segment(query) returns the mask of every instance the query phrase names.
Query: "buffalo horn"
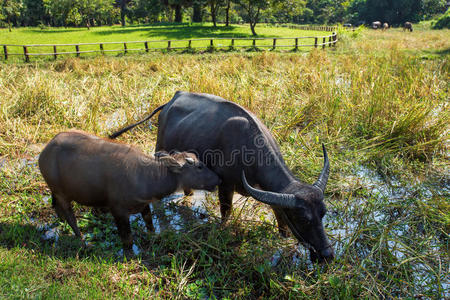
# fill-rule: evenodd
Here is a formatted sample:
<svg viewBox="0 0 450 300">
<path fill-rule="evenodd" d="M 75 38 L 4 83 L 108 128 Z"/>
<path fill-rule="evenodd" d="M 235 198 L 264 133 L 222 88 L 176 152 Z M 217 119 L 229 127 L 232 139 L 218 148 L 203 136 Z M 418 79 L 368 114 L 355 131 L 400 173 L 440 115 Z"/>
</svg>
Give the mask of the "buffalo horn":
<svg viewBox="0 0 450 300">
<path fill-rule="evenodd" d="M 244 170 L 242 172 L 242 180 L 244 187 L 249 194 L 254 198 L 259 201 L 270 205 L 274 205 L 287 208 L 298 208 L 297 202 L 295 196 L 290 194 L 285 194 L 266 191 L 259 190 L 254 188 L 249 185 L 246 179 Z"/>
<path fill-rule="evenodd" d="M 322 170 L 320 174 L 318 179 L 313 185 L 317 187 L 324 193 L 326 185 L 328 180 L 330 168 L 329 162 L 326 149 L 323 143 L 322 145 L 323 149 L 324 161 L 324 165 Z"/>
</svg>

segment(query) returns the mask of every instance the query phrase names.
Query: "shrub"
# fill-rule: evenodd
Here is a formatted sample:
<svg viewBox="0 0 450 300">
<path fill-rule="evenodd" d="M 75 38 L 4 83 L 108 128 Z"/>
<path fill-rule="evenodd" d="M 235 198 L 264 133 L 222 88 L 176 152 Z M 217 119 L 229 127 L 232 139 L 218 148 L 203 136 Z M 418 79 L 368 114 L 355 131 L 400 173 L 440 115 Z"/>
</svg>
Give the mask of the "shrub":
<svg viewBox="0 0 450 300">
<path fill-rule="evenodd" d="M 437 19 L 436 23 L 434 23 L 432 27 L 433 29 L 437 29 L 450 28 L 450 10 L 447 10 L 446 13 L 441 16 Z"/>
</svg>

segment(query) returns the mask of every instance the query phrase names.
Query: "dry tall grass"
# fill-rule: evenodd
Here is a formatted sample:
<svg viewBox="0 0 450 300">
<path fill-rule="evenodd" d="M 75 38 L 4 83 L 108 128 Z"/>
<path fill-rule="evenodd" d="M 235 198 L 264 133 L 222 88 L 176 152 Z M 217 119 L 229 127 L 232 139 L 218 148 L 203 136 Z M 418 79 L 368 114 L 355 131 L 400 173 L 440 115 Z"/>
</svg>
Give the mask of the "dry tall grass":
<svg viewBox="0 0 450 300">
<path fill-rule="evenodd" d="M 332 164 L 328 193 L 329 199 L 328 230 L 338 250 L 338 259 L 327 268 L 310 269 L 303 263 L 296 269 L 287 258 L 278 269 L 265 268 L 264 260 L 273 254 L 280 240 L 272 228 L 252 223 L 238 222 L 224 231 L 208 227 L 203 231 L 192 231 L 185 236 L 166 234 L 152 239 L 146 249 L 152 253 L 157 248 L 161 257 L 146 257 L 153 264 L 164 263 L 168 268 L 156 274 L 148 273 L 160 296 L 186 297 L 197 287 L 209 291 L 209 296 L 321 298 L 369 297 L 444 296 L 449 265 L 448 248 L 449 216 L 448 191 L 449 69 L 447 31 L 416 31 L 411 34 L 395 30 L 386 32 L 365 31 L 354 39 L 351 33 L 342 37 L 336 50 L 317 50 L 307 54 L 262 52 L 258 53 L 164 54 L 139 55 L 117 58 L 68 59 L 27 64 L 0 64 L 0 158 L 12 161 L 37 155 L 41 146 L 58 132 L 71 128 L 78 128 L 104 136 L 125 124 L 139 119 L 158 106 L 169 101 L 177 90 L 211 93 L 241 104 L 253 112 L 267 124 L 280 144 L 287 163 L 300 178 L 310 182 L 316 177 L 321 167 L 320 141 L 328 146 Z M 24 211 L 34 211 L 43 205 L 41 201 L 42 179 L 34 172 L 5 169 L 1 171 L 1 205 L 4 221 Z M 157 131 L 142 126 L 122 138 L 127 142 L 135 144 L 149 152 L 153 151 Z M 237 220 L 255 212 L 253 205 L 235 213 Z M 394 187 L 389 197 L 383 194 L 386 181 Z M 31 199 L 35 207 L 21 206 L 21 199 Z M 170 280 L 183 282 L 183 286 L 175 288 Z M 424 183 L 435 188 L 431 191 L 422 189 Z M 373 167 L 377 172 L 367 171 L 365 166 Z M 201 241 L 201 248 L 190 239 Z M 0 244 L 12 242 L 7 237 Z M 230 277 L 241 280 L 231 282 Z"/>
</svg>

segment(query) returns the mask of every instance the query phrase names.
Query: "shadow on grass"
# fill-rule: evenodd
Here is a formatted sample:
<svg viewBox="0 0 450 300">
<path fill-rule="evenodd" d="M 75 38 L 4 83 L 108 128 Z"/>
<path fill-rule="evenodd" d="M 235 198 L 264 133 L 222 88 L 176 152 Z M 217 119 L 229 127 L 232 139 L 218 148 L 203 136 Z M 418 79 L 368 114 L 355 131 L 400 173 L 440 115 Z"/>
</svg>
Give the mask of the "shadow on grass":
<svg viewBox="0 0 450 300">
<path fill-rule="evenodd" d="M 170 39 L 178 39 L 201 38 L 208 38 L 232 37 L 236 38 L 243 37 L 252 37 L 252 34 L 239 33 L 233 32 L 234 27 L 210 27 L 196 25 L 192 26 L 167 26 L 153 27 L 127 28 L 115 30 L 98 31 L 93 34 L 105 36 L 116 34 L 124 34 L 134 32 L 143 32 L 147 37 L 161 36 Z M 264 37 L 264 35 L 260 35 L 257 37 Z"/>
<path fill-rule="evenodd" d="M 196 216 L 197 212 L 184 205 L 170 205 L 161 210 L 154 209 L 155 216 L 154 223 L 157 233 L 148 233 L 144 224 L 136 218 L 130 218 L 131 228 L 134 244 L 140 249 L 138 256 L 147 268 L 157 268 L 163 265 L 170 267 L 174 255 L 181 259 L 192 262 L 197 261 L 202 264 L 209 264 L 213 261 L 223 267 L 228 264 L 231 258 L 241 263 L 248 262 L 248 256 L 243 254 L 239 247 L 243 242 L 259 244 L 261 238 L 270 237 L 274 244 L 270 243 L 274 248 L 278 239 L 272 239 L 274 232 L 273 227 L 269 224 L 249 224 L 244 228 L 239 224 L 232 223 L 226 226 L 221 226 L 220 221 L 214 217 Z M 77 219 L 79 227 L 89 245 L 85 248 L 67 224 L 58 222 L 56 216 L 46 216 L 44 221 L 33 219 L 33 223 L 13 222 L 0 222 L 0 247 L 11 249 L 16 247 L 35 251 L 44 255 L 61 259 L 72 258 L 93 258 L 98 257 L 110 260 L 124 260 L 121 253 L 122 246 L 115 224 L 109 213 L 97 216 L 84 212 L 77 213 Z M 48 233 L 57 229 L 56 237 L 48 237 Z M 251 256 L 251 260 L 261 261 L 265 259 Z M 232 263 L 227 268 L 233 267 Z"/>
<path fill-rule="evenodd" d="M 32 33 L 36 33 L 43 34 L 47 33 L 51 34 L 66 33 L 75 32 L 86 31 L 89 29 L 80 27 L 81 28 L 71 29 L 42 29 L 44 30 L 38 29 L 29 29 L 28 31 Z"/>
<path fill-rule="evenodd" d="M 132 229 L 135 243 L 139 245 L 141 252 L 140 259 L 136 261 L 159 278 L 169 277 L 171 281 L 174 274 L 178 274 L 185 266 L 192 266 L 194 272 L 191 281 L 199 280 L 202 289 L 211 289 L 216 296 L 225 296 L 231 292 L 237 292 L 239 286 L 251 287 L 251 294 L 255 296 L 261 295 L 270 291 L 269 281 L 272 271 L 268 259 L 273 251 L 278 239 L 273 239 L 273 230 L 272 226 L 254 225 L 243 228 L 234 224 L 224 227 L 214 220 L 202 224 L 196 223 L 192 224 L 181 233 L 174 230 L 165 230 L 158 234 L 152 234 L 136 237 L 136 231 Z M 71 258 L 81 259 L 96 262 L 100 259 L 109 262 L 122 261 L 123 257 L 117 256 L 116 248 L 106 251 L 95 245 L 92 249 L 84 249 L 74 235 L 68 233 L 60 236 L 57 243 L 42 239 L 42 232 L 34 225 L 15 223 L 0 222 L 0 246 L 12 250 L 16 248 L 24 249 L 60 260 Z M 239 278 L 240 283 L 236 284 L 231 278 Z M 117 236 L 114 237 L 116 245 L 120 244 Z"/>
</svg>

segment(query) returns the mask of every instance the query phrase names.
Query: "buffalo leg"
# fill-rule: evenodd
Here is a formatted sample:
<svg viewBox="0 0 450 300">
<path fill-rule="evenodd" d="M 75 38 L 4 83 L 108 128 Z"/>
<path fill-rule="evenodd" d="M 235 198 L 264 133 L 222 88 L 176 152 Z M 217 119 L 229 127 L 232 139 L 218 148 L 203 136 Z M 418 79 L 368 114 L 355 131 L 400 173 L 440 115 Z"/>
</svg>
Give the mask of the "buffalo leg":
<svg viewBox="0 0 450 300">
<path fill-rule="evenodd" d="M 132 249 L 133 241 L 131 233 L 131 229 L 129 220 L 129 216 L 128 214 L 124 214 L 116 211 L 112 211 L 112 214 L 115 220 L 119 235 L 121 239 L 123 246 L 125 256 L 127 256 L 132 253 Z"/>
<path fill-rule="evenodd" d="M 77 222 L 73 212 L 72 206 L 70 202 L 65 199 L 58 197 L 54 194 L 52 194 L 52 205 L 56 212 L 59 218 L 64 221 L 67 221 L 70 226 L 73 230 L 76 236 L 82 239 L 81 233 L 77 225 Z"/>
<path fill-rule="evenodd" d="M 218 192 L 220 205 L 220 209 L 222 221 L 222 223 L 225 223 L 228 219 L 231 213 L 232 207 L 232 202 L 234 191 L 234 189 L 228 185 L 221 184 L 219 187 Z"/>
<path fill-rule="evenodd" d="M 145 222 L 147 228 L 149 232 L 154 232 L 155 229 L 154 228 L 152 219 L 152 215 L 151 210 L 149 205 L 146 205 L 144 209 L 141 212 L 141 214 Z"/>
<path fill-rule="evenodd" d="M 286 223 L 283 218 L 282 213 L 277 209 L 272 207 L 273 210 L 277 221 L 279 233 L 280 233 L 282 237 L 287 237 L 288 233 L 288 227 Z"/>
</svg>

